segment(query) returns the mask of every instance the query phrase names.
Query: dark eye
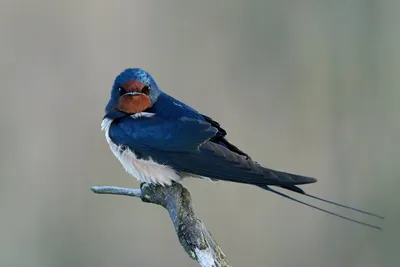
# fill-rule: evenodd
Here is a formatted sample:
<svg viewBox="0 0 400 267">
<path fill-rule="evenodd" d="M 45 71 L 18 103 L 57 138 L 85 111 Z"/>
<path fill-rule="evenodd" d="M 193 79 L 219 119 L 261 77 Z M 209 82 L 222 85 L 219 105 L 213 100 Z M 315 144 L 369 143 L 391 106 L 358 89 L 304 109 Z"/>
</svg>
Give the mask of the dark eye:
<svg viewBox="0 0 400 267">
<path fill-rule="evenodd" d="M 149 86 L 146 85 L 142 88 L 141 93 L 142 93 L 146 95 L 149 95 L 150 91 L 150 90 Z"/>
<path fill-rule="evenodd" d="M 118 90 L 121 96 L 122 95 L 123 95 L 127 93 L 126 90 L 121 87 L 119 87 Z"/>
</svg>

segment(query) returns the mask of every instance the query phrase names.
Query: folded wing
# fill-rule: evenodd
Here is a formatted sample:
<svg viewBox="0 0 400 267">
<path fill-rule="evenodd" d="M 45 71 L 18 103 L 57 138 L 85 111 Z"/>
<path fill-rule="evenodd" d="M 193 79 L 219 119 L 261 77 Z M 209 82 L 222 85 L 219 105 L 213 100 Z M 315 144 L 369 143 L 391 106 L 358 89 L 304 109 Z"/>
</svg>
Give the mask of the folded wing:
<svg viewBox="0 0 400 267">
<path fill-rule="evenodd" d="M 312 178 L 283 172 L 265 168 L 253 161 L 244 153 L 238 153 L 225 145 L 211 140 L 220 132 L 208 122 L 200 120 L 187 118 L 182 118 L 178 120 L 164 120 L 161 118 L 150 117 L 152 118 L 141 118 L 137 119 L 127 118 L 113 124 L 110 129 L 110 136 L 113 141 L 118 144 L 127 146 L 144 158 L 151 158 L 161 164 L 169 165 L 178 171 L 182 171 L 221 180 L 258 185 L 273 185 L 282 186 L 303 184 L 315 182 L 316 180 Z"/>
</svg>

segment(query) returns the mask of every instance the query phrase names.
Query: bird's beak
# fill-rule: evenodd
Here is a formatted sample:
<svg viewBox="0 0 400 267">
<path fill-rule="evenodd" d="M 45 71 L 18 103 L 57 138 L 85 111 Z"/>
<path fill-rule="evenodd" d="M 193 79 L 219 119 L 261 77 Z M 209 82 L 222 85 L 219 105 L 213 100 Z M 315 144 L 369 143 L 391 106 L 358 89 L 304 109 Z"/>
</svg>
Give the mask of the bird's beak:
<svg viewBox="0 0 400 267">
<path fill-rule="evenodd" d="M 143 93 L 136 91 L 130 91 L 132 92 L 128 92 L 123 95 L 124 96 L 131 95 L 129 96 L 144 95 Z"/>
</svg>

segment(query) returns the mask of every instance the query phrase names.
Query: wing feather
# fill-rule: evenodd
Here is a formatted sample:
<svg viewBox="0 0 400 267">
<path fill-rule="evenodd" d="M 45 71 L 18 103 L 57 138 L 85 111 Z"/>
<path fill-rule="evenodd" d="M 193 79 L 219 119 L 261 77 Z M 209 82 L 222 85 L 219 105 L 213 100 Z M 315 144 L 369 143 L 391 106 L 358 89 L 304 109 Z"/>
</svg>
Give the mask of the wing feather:
<svg viewBox="0 0 400 267">
<path fill-rule="evenodd" d="M 315 179 L 307 177 L 269 169 L 263 167 L 248 157 L 214 141 L 211 140 L 218 133 L 218 129 L 212 126 L 209 122 L 188 118 L 182 118 L 178 120 L 165 120 L 154 116 L 150 118 L 126 118 L 112 124 L 110 128 L 110 137 L 114 143 L 127 146 L 136 153 L 143 158 L 149 158 L 161 164 L 169 165 L 178 171 L 192 173 L 198 175 L 221 180 L 258 185 L 276 185 L 280 186 L 302 184 L 315 182 Z"/>
</svg>

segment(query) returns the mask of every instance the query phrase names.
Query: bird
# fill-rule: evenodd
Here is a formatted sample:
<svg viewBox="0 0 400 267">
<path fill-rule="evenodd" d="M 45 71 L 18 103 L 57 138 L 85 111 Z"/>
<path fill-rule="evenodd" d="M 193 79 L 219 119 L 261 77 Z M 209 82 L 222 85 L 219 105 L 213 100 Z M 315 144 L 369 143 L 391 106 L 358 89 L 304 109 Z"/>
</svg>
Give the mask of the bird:
<svg viewBox="0 0 400 267">
<path fill-rule="evenodd" d="M 195 177 L 215 181 L 226 181 L 256 186 L 265 190 L 326 213 L 372 228 L 381 229 L 381 227 L 353 219 L 307 203 L 275 189 L 280 188 L 318 200 L 368 215 L 383 219 L 380 215 L 307 194 L 299 185 L 315 183 L 315 178 L 267 168 L 261 165 L 227 139 L 227 132 L 217 121 L 162 91 L 151 74 L 140 68 L 127 68 L 117 75 L 112 86 L 110 98 L 105 109 L 105 114 L 102 120 L 101 127 L 105 134 L 106 140 L 112 152 L 127 172 L 141 182 L 166 186 L 180 182 L 187 177 Z"/>
</svg>

